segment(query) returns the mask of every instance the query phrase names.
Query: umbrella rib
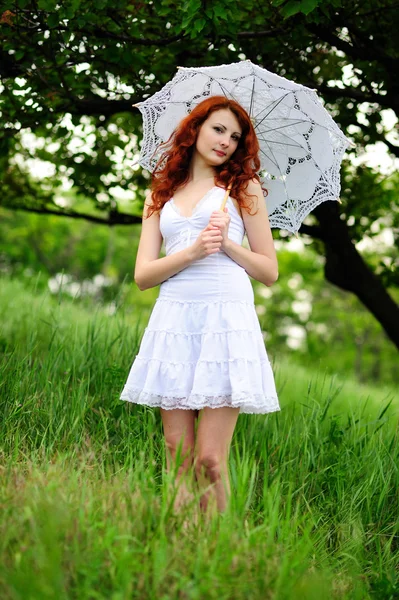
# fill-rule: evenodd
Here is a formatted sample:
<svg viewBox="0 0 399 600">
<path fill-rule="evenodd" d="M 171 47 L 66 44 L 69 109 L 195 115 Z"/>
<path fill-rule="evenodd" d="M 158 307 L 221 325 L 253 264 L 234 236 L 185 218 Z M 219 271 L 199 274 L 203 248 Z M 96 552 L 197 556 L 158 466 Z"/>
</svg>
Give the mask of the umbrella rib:
<svg viewBox="0 0 399 600">
<path fill-rule="evenodd" d="M 314 161 L 318 169 L 319 169 L 321 173 L 322 171 L 319 166 L 316 162 L 313 156 L 311 151 L 308 147 L 304 147 L 301 143 L 298 142 L 296 146 L 294 145 L 296 144 L 290 144 L 286 142 L 281 142 L 271 141 L 274 143 L 281 144 L 285 146 L 292 146 L 296 147 L 301 148 L 305 151 L 309 153 Z M 261 135 L 257 134 L 260 139 L 265 142 L 267 143 L 269 141 L 264 138 L 259 136 L 264 134 L 269 132 L 270 131 L 277 131 L 278 127 L 274 130 L 268 130 L 268 132 L 261 132 Z M 280 135 L 290 140 L 292 140 L 292 138 L 291 138 L 283 132 L 280 132 Z"/>
<path fill-rule="evenodd" d="M 249 115 L 251 119 L 251 115 L 253 103 L 254 94 L 255 84 L 255 77 L 253 74 L 253 81 L 251 97 L 250 104 Z"/>
<path fill-rule="evenodd" d="M 260 149 L 260 152 L 269 160 L 279 169 L 279 166 L 277 160 L 275 163 L 273 160 L 263 149 Z M 272 150 L 271 153 L 272 154 L 273 154 Z"/>
<path fill-rule="evenodd" d="M 285 147 L 289 147 L 300 148 L 304 150 L 308 150 L 299 143 L 295 144 L 288 144 L 290 143 L 279 141 L 281 142 L 274 140 L 269 140 L 265 138 L 261 137 L 263 138 L 260 138 L 262 142 L 281 145 Z"/>
<path fill-rule="evenodd" d="M 273 103 L 274 105 L 268 113 L 257 123 L 256 127 L 258 127 L 268 116 L 283 100 L 288 94 L 286 94 L 280 98 L 274 103 Z M 264 111 L 260 111 L 257 116 L 256 119 L 260 113 Z M 265 108 L 264 110 L 266 110 Z"/>
<path fill-rule="evenodd" d="M 285 177 L 281 170 L 281 169 L 275 156 L 272 149 L 269 144 L 267 140 L 263 140 L 267 145 L 269 148 L 270 152 L 273 157 L 274 161 L 274 163 L 280 173 L 281 179 L 282 182 L 285 190 L 285 194 L 287 199 L 287 202 L 291 204 L 292 205 L 291 199 L 289 198 L 288 191 L 286 186 Z M 261 152 L 270 160 L 272 159 L 261 149 Z"/>
<path fill-rule="evenodd" d="M 235 97 L 233 93 L 226 88 L 226 92 L 221 82 L 217 78 L 213 77 L 200 69 L 199 68 L 196 72 L 206 76 L 209 79 L 216 82 L 220 87 L 225 96 L 231 98 L 240 104 L 241 104 L 239 100 Z M 248 75 L 244 75 L 235 79 L 230 79 L 230 81 L 236 81 L 234 82 L 240 81 L 243 79 L 247 79 Z M 254 83 L 255 81 L 255 76 L 254 78 Z"/>
<path fill-rule="evenodd" d="M 304 150 L 306 150 L 310 153 L 311 159 L 319 170 L 321 174 L 322 173 L 323 173 L 322 169 L 320 167 L 313 156 L 310 151 L 302 146 L 298 145 Z M 271 152 L 272 153 L 273 153 L 272 149 L 269 144 L 268 141 L 263 139 L 262 141 L 264 141 L 268 146 Z M 262 151 L 265 156 L 270 159 L 267 154 L 263 151 Z M 283 144 L 285 146 L 289 144 Z M 274 158 L 274 153 L 273 156 Z"/>
<path fill-rule="evenodd" d="M 279 135 L 283 136 L 288 139 L 292 141 L 295 141 L 291 137 L 282 131 L 279 130 L 286 128 L 284 127 L 291 127 L 298 124 L 302 123 L 302 121 L 297 121 L 297 123 L 292 123 L 285 125 L 281 125 L 281 127 L 278 127 L 267 129 L 264 131 L 259 131 L 255 134 L 259 137 L 263 136 L 261 135 L 266 135 L 271 132 L 278 131 L 279 131 Z M 298 147 L 303 148 L 303 146 L 298 142 L 296 145 Z M 289 145 L 293 145 L 295 144 L 286 144 Z M 283 143 L 281 142 L 275 142 L 278 143 Z M 301 136 L 302 134 L 301 133 L 299 132 Z M 276 141 L 274 140 L 269 140 L 272 141 Z M 265 138 L 260 138 L 263 139 Z"/>
<path fill-rule="evenodd" d="M 222 91 L 226 97 L 227 98 L 229 93 L 232 99 L 239 103 L 238 99 L 234 97 L 233 93 L 226 89 L 227 93 L 225 91 L 224 87 L 220 81 L 214 77 L 213 77 L 207 73 L 205 73 L 199 69 L 197 72 L 202 74 L 209 78 L 211 81 L 215 81 L 220 87 Z M 238 78 L 241 79 L 247 77 L 245 76 Z"/>
<path fill-rule="evenodd" d="M 283 116 L 278 116 L 276 117 L 271 117 L 267 120 L 270 121 L 275 121 L 273 120 L 282 121 L 295 121 L 298 123 L 308 123 L 309 121 L 305 120 L 307 119 L 299 120 L 298 121 L 298 117 L 294 118 L 291 118 Z"/>
<path fill-rule="evenodd" d="M 282 101 L 289 95 L 292 94 L 298 90 L 288 90 L 290 91 L 286 91 L 286 93 L 276 100 L 273 100 L 269 105 L 273 104 L 275 105 L 272 109 L 272 110 Z M 259 116 L 267 107 L 263 107 L 256 116 L 255 118 L 258 118 Z"/>
<path fill-rule="evenodd" d="M 296 146 L 294 147 L 299 147 L 309 152 L 309 149 L 304 147 L 299 141 L 295 144 L 289 144 L 285 142 L 278 142 L 272 141 L 275 143 L 283 143 L 288 146 L 289 145 Z M 279 131 L 279 135 L 289 140 L 294 141 L 290 136 L 281 131 Z M 276 128 L 275 130 L 269 130 L 265 132 L 261 132 L 257 134 L 259 137 L 274 131 L 276 131 L 280 128 Z M 264 137 L 261 137 L 262 140 L 267 141 Z"/>
<path fill-rule="evenodd" d="M 333 121 L 333 126 L 331 127 L 327 125 L 319 123 L 315 121 L 310 116 L 306 115 L 307 118 L 312 120 L 308 121 L 304 118 L 303 121 L 297 121 L 297 123 L 306 123 L 310 122 L 330 132 L 339 138 L 347 139 L 344 133 L 340 130 L 335 128 L 337 126 Z M 276 103 L 267 114 L 256 124 L 255 128 L 256 130 L 259 126 L 277 106 Z M 287 117 L 271 117 L 267 120 L 273 120 L 271 119 L 280 120 L 291 120 Z M 257 118 L 259 114 L 261 114 L 266 108 L 261 110 L 255 118 Z M 282 101 L 288 94 L 282 97 L 278 101 Z"/>
<path fill-rule="evenodd" d="M 274 156 L 272 149 L 269 147 L 271 153 L 276 162 L 274 163 L 279 171 L 281 176 L 281 181 L 283 184 L 285 190 L 285 194 L 288 202 L 292 203 L 289 197 L 288 192 L 286 185 L 285 179 L 284 178 L 284 174 L 283 174 L 277 161 Z M 270 161 L 270 157 L 262 150 L 261 151 Z"/>
<path fill-rule="evenodd" d="M 317 162 L 316 161 L 312 154 L 310 154 L 310 157 L 313 162 L 319 171 L 320 172 L 320 176 L 324 178 L 324 173 Z M 267 141 L 268 140 L 264 140 L 267 144 L 274 159 L 276 160 L 272 150 L 269 145 Z M 271 160 L 269 156 L 262 150 L 260 151 L 270 160 Z M 280 172 L 283 177 L 278 162 L 276 165 Z M 286 190 L 286 186 L 284 181 L 283 182 Z M 288 192 L 287 195 L 287 199 L 289 199 L 288 196 Z"/>
<path fill-rule="evenodd" d="M 309 121 L 304 119 L 301 121 L 297 121 L 293 123 L 288 123 L 282 127 L 288 127 L 292 125 L 300 124 L 305 123 L 310 123 L 316 126 L 324 129 L 330 132 L 339 138 L 346 138 L 345 134 L 342 131 L 333 129 L 326 125 L 324 125 L 313 120 Z M 292 120 L 286 117 L 273 117 L 269 119 L 269 121 L 274 120 Z M 275 127 L 276 128 L 271 128 L 266 131 L 275 131 L 281 127 Z"/>
<path fill-rule="evenodd" d="M 285 128 L 290 127 L 295 125 L 299 125 L 304 123 L 309 124 L 313 124 L 312 122 L 298 120 L 296 121 L 281 125 L 282 126 L 271 127 L 262 132 L 258 132 L 261 133 L 263 133 L 271 131 L 276 131 Z"/>
<path fill-rule="evenodd" d="M 227 93 L 226 93 L 223 85 L 218 81 L 214 78 L 209 77 L 214 81 L 216 81 L 218 85 L 219 85 L 227 99 L 229 97 L 228 94 L 229 94 L 231 98 L 237 102 L 239 101 L 234 97 L 234 96 L 232 92 L 226 89 Z"/>
</svg>

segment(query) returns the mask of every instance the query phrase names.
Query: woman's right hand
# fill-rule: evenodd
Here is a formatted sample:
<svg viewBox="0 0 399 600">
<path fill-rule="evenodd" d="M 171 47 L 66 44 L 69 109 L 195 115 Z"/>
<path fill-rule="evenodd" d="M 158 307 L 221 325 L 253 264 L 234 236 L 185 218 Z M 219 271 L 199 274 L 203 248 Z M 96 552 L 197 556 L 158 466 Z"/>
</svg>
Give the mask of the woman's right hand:
<svg viewBox="0 0 399 600">
<path fill-rule="evenodd" d="M 190 246 L 191 253 L 193 260 L 197 260 L 202 259 L 212 254 L 219 252 L 223 238 L 219 228 L 210 224 L 208 224 L 206 228 L 201 231 L 198 237 L 192 246 Z"/>
</svg>

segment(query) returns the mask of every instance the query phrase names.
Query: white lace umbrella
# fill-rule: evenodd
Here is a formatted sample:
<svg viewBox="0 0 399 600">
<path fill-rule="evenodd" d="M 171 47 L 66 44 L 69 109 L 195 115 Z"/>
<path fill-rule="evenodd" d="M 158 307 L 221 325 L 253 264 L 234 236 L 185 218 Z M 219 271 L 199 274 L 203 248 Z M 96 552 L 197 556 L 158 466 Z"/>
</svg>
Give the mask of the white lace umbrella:
<svg viewBox="0 0 399 600">
<path fill-rule="evenodd" d="M 160 144 L 167 141 L 179 123 L 197 104 L 210 96 L 223 95 L 240 103 L 250 116 L 256 132 L 260 146 L 261 169 L 259 174 L 263 187 L 269 191 L 265 199 L 271 227 L 285 229 L 295 234 L 306 216 L 319 204 L 328 200 L 339 200 L 340 190 L 340 167 L 343 155 L 349 145 L 355 146 L 343 133 L 323 106 L 314 90 L 286 79 L 254 64 L 249 59 L 236 63 L 211 67 L 178 67 L 179 71 L 161 90 L 146 100 L 135 105 L 142 112 L 144 133 L 139 164 L 152 172 L 162 153 Z"/>
</svg>

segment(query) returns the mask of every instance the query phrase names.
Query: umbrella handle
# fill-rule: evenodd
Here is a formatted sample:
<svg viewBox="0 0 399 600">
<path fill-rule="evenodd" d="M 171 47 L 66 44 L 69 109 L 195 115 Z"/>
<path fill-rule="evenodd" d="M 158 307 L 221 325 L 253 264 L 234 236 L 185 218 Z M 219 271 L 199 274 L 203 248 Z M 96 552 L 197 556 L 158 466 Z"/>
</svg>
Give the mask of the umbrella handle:
<svg viewBox="0 0 399 600">
<path fill-rule="evenodd" d="M 226 202 L 232 187 L 232 181 L 231 181 L 228 186 L 225 193 L 220 209 L 222 211 L 224 210 Z"/>
</svg>

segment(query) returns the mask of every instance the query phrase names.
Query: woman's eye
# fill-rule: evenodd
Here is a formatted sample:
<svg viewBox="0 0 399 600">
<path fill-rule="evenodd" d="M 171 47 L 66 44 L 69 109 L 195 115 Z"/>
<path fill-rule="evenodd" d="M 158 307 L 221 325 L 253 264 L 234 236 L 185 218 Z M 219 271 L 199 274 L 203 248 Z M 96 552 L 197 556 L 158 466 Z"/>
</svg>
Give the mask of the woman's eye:
<svg viewBox="0 0 399 600">
<path fill-rule="evenodd" d="M 216 126 L 215 125 L 214 129 L 219 132 L 223 132 L 223 131 L 220 127 Z M 240 138 L 236 136 L 235 135 L 232 139 L 237 142 L 241 139 Z"/>
</svg>

